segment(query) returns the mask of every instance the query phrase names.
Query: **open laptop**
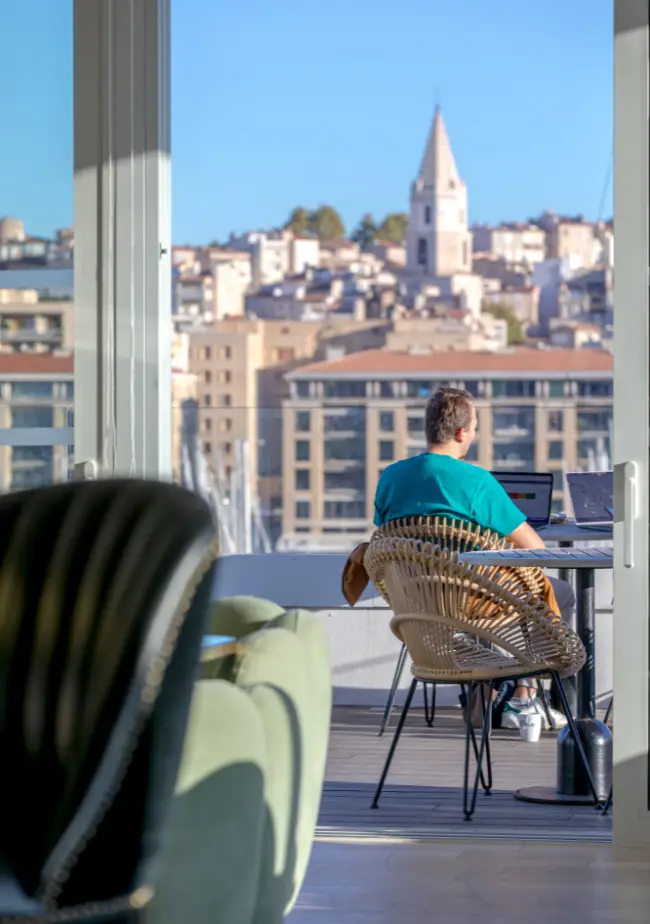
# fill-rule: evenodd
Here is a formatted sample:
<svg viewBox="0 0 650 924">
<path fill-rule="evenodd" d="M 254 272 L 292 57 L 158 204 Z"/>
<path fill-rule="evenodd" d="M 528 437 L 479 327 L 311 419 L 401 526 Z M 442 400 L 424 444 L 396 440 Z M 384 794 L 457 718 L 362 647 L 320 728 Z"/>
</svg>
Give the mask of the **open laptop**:
<svg viewBox="0 0 650 924">
<path fill-rule="evenodd" d="M 611 524 L 613 520 L 613 471 L 593 472 L 568 473 L 566 477 L 574 513 L 575 520 L 577 525 L 593 526 Z"/>
<path fill-rule="evenodd" d="M 539 528 L 548 524 L 550 520 L 553 485 L 553 473 L 507 472 L 498 471 L 491 473 L 502 486 L 533 528 Z"/>
</svg>

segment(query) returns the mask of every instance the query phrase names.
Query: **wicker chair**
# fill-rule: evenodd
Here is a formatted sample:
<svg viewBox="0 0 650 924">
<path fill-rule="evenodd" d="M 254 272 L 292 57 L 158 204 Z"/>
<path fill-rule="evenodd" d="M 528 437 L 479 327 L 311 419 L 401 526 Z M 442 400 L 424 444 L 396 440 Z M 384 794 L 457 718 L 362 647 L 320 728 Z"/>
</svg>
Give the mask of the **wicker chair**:
<svg viewBox="0 0 650 924">
<path fill-rule="evenodd" d="M 476 741 L 469 707 L 466 711 L 466 737 L 463 803 L 465 818 L 470 820 L 475 809 L 479 783 L 488 794 L 492 785 L 491 759 L 489 739 L 491 711 L 488 707 L 495 682 L 526 676 L 551 676 L 556 683 L 562 706 L 587 776 L 595 804 L 599 801 L 584 751 L 560 678 L 576 675 L 587 657 L 579 637 L 550 610 L 539 595 L 543 575 L 536 569 L 505 569 L 492 566 L 474 567 L 459 563 L 460 552 L 476 548 L 484 534 L 475 526 L 436 519 L 428 522 L 429 538 L 383 538 L 375 534 L 364 559 L 369 576 L 389 602 L 394 613 L 390 629 L 406 647 L 411 658 L 413 678 L 372 804 L 376 809 L 418 683 L 460 684 L 469 705 L 476 684 L 483 695 L 483 721 L 480 744 Z M 477 766 L 471 798 L 469 788 L 470 748 L 473 744 Z M 487 684 L 487 702 L 482 692 Z"/>
<path fill-rule="evenodd" d="M 448 541 L 454 543 L 459 552 L 482 550 L 496 550 L 509 548 L 510 544 L 496 533 L 476 527 L 469 527 L 460 535 L 456 534 L 452 537 L 448 530 L 454 530 L 453 523 L 437 518 L 421 516 L 404 518 L 391 521 L 376 530 L 370 541 L 392 538 L 401 538 L 426 540 L 438 536 L 443 544 Z M 383 714 L 379 732 L 380 737 L 384 734 L 392 713 L 397 693 L 408 655 L 406 644 L 402 644 L 398 657 Z M 538 569 L 527 568 L 518 570 L 518 576 L 523 585 L 535 596 L 543 592 L 544 585 L 542 572 Z M 423 685 L 425 721 L 429 727 L 433 727 L 436 705 L 436 683 L 425 683 Z M 387 600 L 385 588 L 378 585 L 379 592 Z M 431 688 L 431 703 L 428 697 L 428 689 Z"/>
</svg>

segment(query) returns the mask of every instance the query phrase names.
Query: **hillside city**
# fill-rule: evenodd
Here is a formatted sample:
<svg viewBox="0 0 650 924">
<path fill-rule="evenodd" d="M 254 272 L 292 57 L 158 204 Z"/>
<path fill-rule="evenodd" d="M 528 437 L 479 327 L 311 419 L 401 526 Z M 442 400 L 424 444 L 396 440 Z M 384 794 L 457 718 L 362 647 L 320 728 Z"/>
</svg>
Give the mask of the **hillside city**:
<svg viewBox="0 0 650 924">
<path fill-rule="evenodd" d="M 441 111 L 435 111 L 419 168 L 404 197 L 409 209 L 382 217 L 362 216 L 348 237 L 334 206 L 294 207 L 283 227 L 232 234 L 227 241 L 172 247 L 173 387 L 173 472 L 180 482 L 208 484 L 218 506 L 224 546 L 229 551 L 347 550 L 369 534 L 376 477 L 387 464 L 424 449 L 423 410 L 427 397 L 439 383 L 467 388 L 478 407 L 479 435 L 470 460 L 493 470 L 551 470 L 554 474 L 554 508 L 565 508 L 564 475 L 567 471 L 608 467 L 612 404 L 613 223 L 545 212 L 542 216 L 495 225 L 468 225 L 468 190 L 459 172 Z M 0 369 L 2 426 L 16 433 L 0 449 L 0 490 L 12 490 L 67 478 L 72 467 L 74 312 L 73 272 L 74 230 L 59 229 L 51 240 L 30 236 L 20 218 L 0 218 Z"/>
</svg>

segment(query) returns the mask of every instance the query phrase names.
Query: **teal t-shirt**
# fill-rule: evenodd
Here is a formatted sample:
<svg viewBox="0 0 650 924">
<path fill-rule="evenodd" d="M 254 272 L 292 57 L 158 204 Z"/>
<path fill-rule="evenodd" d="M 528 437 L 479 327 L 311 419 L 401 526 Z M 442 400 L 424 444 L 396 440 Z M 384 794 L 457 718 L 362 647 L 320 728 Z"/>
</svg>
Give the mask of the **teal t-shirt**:
<svg viewBox="0 0 650 924">
<path fill-rule="evenodd" d="M 495 532 L 504 537 L 509 535 L 525 521 L 525 517 L 490 472 L 449 456 L 425 452 L 419 455 L 392 464 L 382 472 L 376 490 L 374 524 L 380 526 L 389 521 L 408 516 L 442 516 L 470 522 Z"/>
</svg>

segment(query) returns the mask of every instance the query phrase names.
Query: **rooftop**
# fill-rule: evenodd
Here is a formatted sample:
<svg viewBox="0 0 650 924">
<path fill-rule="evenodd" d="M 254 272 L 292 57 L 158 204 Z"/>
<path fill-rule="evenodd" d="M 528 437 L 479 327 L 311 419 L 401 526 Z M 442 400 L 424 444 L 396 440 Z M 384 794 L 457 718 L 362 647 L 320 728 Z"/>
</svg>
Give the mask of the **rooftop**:
<svg viewBox="0 0 650 924">
<path fill-rule="evenodd" d="M 305 366 L 290 374 L 288 378 L 305 378 L 319 376 L 396 375 L 439 374 L 461 376 L 465 373 L 471 374 L 520 373 L 524 374 L 591 373 L 604 373 L 611 376 L 613 369 L 613 355 L 605 350 L 549 348 L 545 349 L 524 347 L 500 352 L 464 351 L 454 350 L 415 354 L 381 349 L 369 350 L 347 355 L 337 360 L 319 362 Z"/>
</svg>

